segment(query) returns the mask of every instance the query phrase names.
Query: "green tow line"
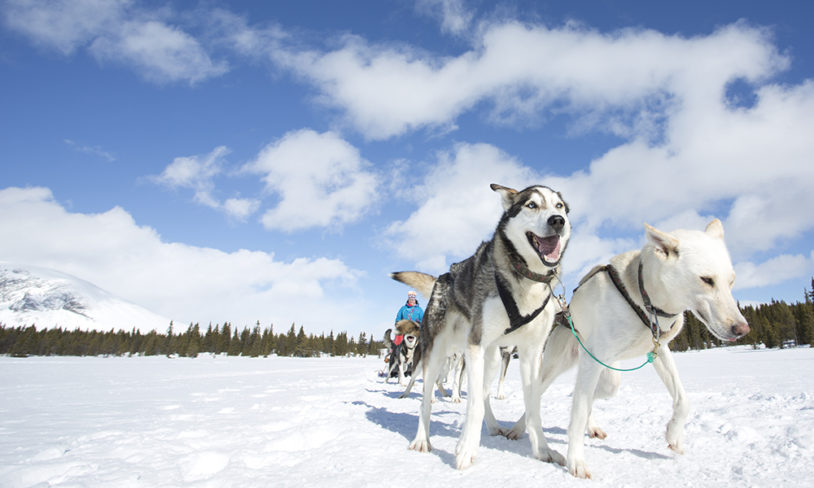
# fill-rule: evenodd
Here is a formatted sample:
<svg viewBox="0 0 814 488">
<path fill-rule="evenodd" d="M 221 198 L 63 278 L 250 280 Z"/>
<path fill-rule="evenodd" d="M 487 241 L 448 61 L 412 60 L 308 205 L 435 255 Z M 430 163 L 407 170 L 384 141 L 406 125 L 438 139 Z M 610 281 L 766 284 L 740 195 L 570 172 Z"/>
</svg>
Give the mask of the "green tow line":
<svg viewBox="0 0 814 488">
<path fill-rule="evenodd" d="M 654 338 L 654 343 L 655 347 L 653 351 L 647 353 L 647 358 L 645 362 L 639 366 L 634 368 L 624 369 L 616 368 L 606 364 L 600 360 L 590 352 L 582 342 L 574 326 L 570 313 L 566 312 L 565 315 L 568 321 L 573 334 L 584 351 L 594 360 L 601 365 L 609 369 L 622 372 L 628 372 L 637 370 L 642 368 L 648 364 L 653 362 L 656 356 L 659 345 L 658 341 Z"/>
</svg>

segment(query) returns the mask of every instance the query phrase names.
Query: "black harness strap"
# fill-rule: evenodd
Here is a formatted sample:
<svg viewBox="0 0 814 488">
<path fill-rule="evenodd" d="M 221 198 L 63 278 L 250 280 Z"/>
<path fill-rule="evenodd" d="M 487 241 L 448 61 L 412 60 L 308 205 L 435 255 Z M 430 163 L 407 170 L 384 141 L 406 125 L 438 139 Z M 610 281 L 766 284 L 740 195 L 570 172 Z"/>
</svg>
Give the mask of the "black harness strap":
<svg viewBox="0 0 814 488">
<path fill-rule="evenodd" d="M 642 322 L 648 329 L 652 329 L 653 326 L 646 312 L 651 311 L 661 318 L 673 318 L 680 314 L 671 314 L 653 306 L 647 293 L 643 285 L 643 263 L 640 261 L 638 269 L 638 284 L 640 292 L 647 311 L 643 309 L 635 303 L 623 282 L 618 271 L 610 264 L 596 267 L 592 272 L 581 280 L 580 286 L 598 273 L 606 272 L 613 283 L 619 292 Z M 570 328 L 570 325 L 561 311 L 555 318 L 556 323 Z M 668 330 L 671 330 L 675 323 L 674 321 Z M 579 288 L 579 286 L 574 291 L 575 294 Z"/>
<path fill-rule="evenodd" d="M 549 285 L 549 291 L 541 306 L 528 315 L 521 315 L 510 289 L 503 278 L 495 270 L 495 279 L 499 295 L 509 318 L 510 327 L 505 330 L 503 334 L 508 334 L 527 324 L 536 318 L 546 307 L 551 297 L 550 282 L 555 276 L 554 270 L 546 275 L 544 275 L 529 270 L 524 263 L 519 263 L 515 260 L 511 260 L 516 271 L 526 278 L 533 281 L 544 283 Z"/>
<path fill-rule="evenodd" d="M 609 264 L 604 267 L 614 285 L 646 327 L 651 328 L 651 322 L 646 312 L 633 301 L 617 270 Z M 638 271 L 638 282 L 641 295 L 647 311 L 651 311 L 661 318 L 671 318 L 679 314 L 670 314 L 656 307 L 652 306 L 648 295 L 644 288 L 642 275 L 643 265 L 640 260 Z M 670 327 L 671 330 L 675 322 Z"/>
</svg>

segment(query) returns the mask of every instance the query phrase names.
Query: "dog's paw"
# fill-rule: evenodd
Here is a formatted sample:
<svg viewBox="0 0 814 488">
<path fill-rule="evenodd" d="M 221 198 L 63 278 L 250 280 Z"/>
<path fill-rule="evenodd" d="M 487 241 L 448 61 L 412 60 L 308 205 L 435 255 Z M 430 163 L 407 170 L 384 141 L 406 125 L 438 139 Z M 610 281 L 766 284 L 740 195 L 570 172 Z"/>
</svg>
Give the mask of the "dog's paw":
<svg viewBox="0 0 814 488">
<path fill-rule="evenodd" d="M 510 429 L 506 431 L 504 435 L 511 440 L 516 440 L 520 439 L 523 435 L 525 431 L 525 427 L 521 428 L 515 426 Z"/>
<path fill-rule="evenodd" d="M 565 457 L 556 451 L 552 449 L 546 449 L 541 452 L 541 454 L 536 458 L 544 462 L 557 464 L 561 466 L 565 466 L 566 462 Z"/>
<path fill-rule="evenodd" d="M 683 427 L 676 422 L 670 421 L 667 426 L 666 435 L 666 439 L 668 443 L 668 447 L 675 452 L 679 454 L 684 454 L 683 445 L 684 431 Z"/>
<path fill-rule="evenodd" d="M 459 396 L 453 396 L 450 401 L 454 403 L 460 403 L 462 402 L 462 398 Z"/>
<path fill-rule="evenodd" d="M 602 440 L 606 439 L 607 435 L 601 428 L 594 426 L 588 428 L 588 432 L 587 432 L 590 438 L 597 438 L 601 440 Z"/>
<path fill-rule="evenodd" d="M 409 446 L 409 450 L 414 450 L 418 452 L 430 452 L 432 449 L 430 444 L 428 440 L 420 439 L 414 439 Z"/>
<path fill-rule="evenodd" d="M 471 466 L 474 462 L 474 453 L 469 453 L 468 450 L 463 450 L 456 455 L 456 465 L 458 470 L 463 470 Z"/>
<path fill-rule="evenodd" d="M 593 478 L 585 465 L 585 462 L 580 460 L 581 461 L 568 462 L 568 469 L 569 473 L 575 477 L 579 478 L 588 479 Z"/>
</svg>

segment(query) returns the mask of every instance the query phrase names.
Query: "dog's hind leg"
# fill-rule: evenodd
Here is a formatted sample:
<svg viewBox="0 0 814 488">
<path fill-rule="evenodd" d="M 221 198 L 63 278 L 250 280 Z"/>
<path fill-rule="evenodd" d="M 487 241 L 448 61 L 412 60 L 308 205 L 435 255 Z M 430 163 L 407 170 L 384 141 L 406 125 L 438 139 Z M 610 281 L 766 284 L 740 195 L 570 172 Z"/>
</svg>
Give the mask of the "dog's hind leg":
<svg viewBox="0 0 814 488">
<path fill-rule="evenodd" d="M 494 348 L 493 352 L 487 351 L 485 355 L 484 368 L 484 390 L 483 394 L 484 402 L 484 411 L 487 428 L 489 435 L 501 435 L 502 431 L 492 411 L 490 403 L 490 389 L 501 363 L 502 355 L 499 348 Z"/>
<path fill-rule="evenodd" d="M 666 344 L 662 344 L 658 350 L 658 354 L 653 363 L 658 374 L 667 388 L 673 400 L 673 415 L 667 425 L 666 436 L 669 448 L 678 453 L 683 454 L 684 426 L 689 412 L 689 403 L 684 389 L 678 374 L 671 352 Z"/>
<path fill-rule="evenodd" d="M 501 351 L 501 367 L 499 379 L 497 393 L 495 398 L 501 400 L 506 398 L 504 389 L 505 383 L 505 379 L 513 351 L 507 348 L 503 348 Z"/>
<path fill-rule="evenodd" d="M 466 364 L 462 354 L 459 356 L 458 361 L 457 373 L 454 378 L 452 389 L 452 396 L 451 401 L 455 403 L 460 403 L 462 400 L 462 389 L 463 379 L 465 372 L 466 368 Z"/>
</svg>

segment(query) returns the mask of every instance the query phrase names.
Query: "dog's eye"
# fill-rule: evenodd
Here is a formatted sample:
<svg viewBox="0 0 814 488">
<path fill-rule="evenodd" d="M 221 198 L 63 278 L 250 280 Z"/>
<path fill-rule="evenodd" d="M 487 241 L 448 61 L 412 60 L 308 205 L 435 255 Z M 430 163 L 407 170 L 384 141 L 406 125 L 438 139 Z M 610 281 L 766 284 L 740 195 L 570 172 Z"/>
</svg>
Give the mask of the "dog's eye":
<svg viewBox="0 0 814 488">
<path fill-rule="evenodd" d="M 558 209 L 562 209 L 564 206 L 565 205 L 561 202 L 559 202 L 556 204 L 556 208 Z"/>
<path fill-rule="evenodd" d="M 527 209 L 528 208 L 531 209 L 535 209 L 538 207 L 536 203 L 532 201 L 531 201 L 526 204 Z"/>
<path fill-rule="evenodd" d="M 714 286 L 714 282 L 713 278 L 704 276 L 700 278 L 704 283 L 710 286 Z"/>
</svg>

